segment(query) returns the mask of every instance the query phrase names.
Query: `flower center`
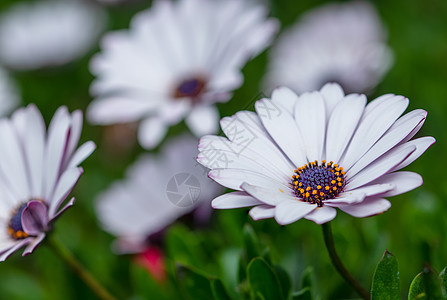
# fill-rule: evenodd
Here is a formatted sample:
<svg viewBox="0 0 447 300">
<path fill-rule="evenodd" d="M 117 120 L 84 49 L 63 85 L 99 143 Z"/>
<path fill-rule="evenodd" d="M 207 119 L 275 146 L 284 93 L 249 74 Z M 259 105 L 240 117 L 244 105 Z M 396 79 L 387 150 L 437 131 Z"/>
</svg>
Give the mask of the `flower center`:
<svg viewBox="0 0 447 300">
<path fill-rule="evenodd" d="M 182 98 L 186 97 L 191 98 L 197 98 L 203 91 L 206 85 L 206 81 L 202 78 L 198 77 L 194 77 L 185 80 L 180 83 L 175 90 L 174 95 L 175 98 Z"/>
<path fill-rule="evenodd" d="M 21 217 L 22 215 L 23 210 L 27 207 L 27 203 L 23 203 L 23 204 L 19 206 L 16 210 L 14 210 L 13 214 L 8 224 L 8 232 L 12 238 L 17 239 L 15 240 L 23 239 L 29 236 L 28 235 L 24 230 L 23 230 Z"/>
<path fill-rule="evenodd" d="M 332 162 L 327 163 L 324 159 L 321 165 L 319 165 L 318 161 L 308 163 L 302 167 L 296 169 L 292 178 L 291 184 L 296 196 L 302 201 L 308 202 L 312 204 L 316 204 L 320 207 L 323 206 L 323 201 L 329 199 L 333 199 L 344 189 L 345 181 L 343 168 Z"/>
</svg>

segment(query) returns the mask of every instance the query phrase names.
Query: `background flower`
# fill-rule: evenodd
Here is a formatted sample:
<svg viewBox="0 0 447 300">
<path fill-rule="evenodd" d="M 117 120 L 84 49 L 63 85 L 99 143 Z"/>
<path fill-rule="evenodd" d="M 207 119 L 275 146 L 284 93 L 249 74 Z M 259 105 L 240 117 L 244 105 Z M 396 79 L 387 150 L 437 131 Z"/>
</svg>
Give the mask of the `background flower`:
<svg viewBox="0 0 447 300">
<path fill-rule="evenodd" d="M 139 141 L 144 148 L 153 148 L 163 139 L 169 126 L 177 123 L 184 118 L 191 131 L 198 136 L 216 132 L 219 115 L 214 103 L 228 101 L 231 97 L 231 92 L 242 84 L 243 80 L 241 70 L 247 61 L 267 47 L 278 26 L 276 20 L 266 19 L 267 11 L 265 7 L 238 0 L 220 1 L 188 0 L 190 1 L 154 1 L 153 7 L 136 15 L 132 20 L 130 30 L 110 33 L 105 36 L 102 43 L 102 52 L 92 60 L 91 71 L 98 78 L 92 83 L 91 92 L 96 98 L 89 108 L 88 117 L 94 124 L 106 124 L 128 122 L 142 120 L 139 130 Z"/>
<path fill-rule="evenodd" d="M 60 208 L 84 171 L 78 166 L 95 148 L 94 142 L 87 142 L 76 150 L 82 127 L 82 115 L 80 111 L 75 111 L 71 116 L 65 107 L 61 107 L 56 113 L 46 133 L 45 124 L 39 111 L 33 104 L 26 108 L 20 109 L 13 114 L 10 120 L 4 119 L 0 121 L 0 141 L 2 145 L 0 159 L 1 226 L 0 237 L 0 261 L 4 261 L 7 257 L 20 248 L 26 246 L 23 256 L 33 252 L 44 238 L 47 231 L 51 229 L 52 223 L 61 213 L 74 204 L 74 197 L 64 206 Z"/>
<path fill-rule="evenodd" d="M 365 92 L 376 86 L 391 66 L 392 56 L 390 48 L 385 44 L 386 33 L 373 5 L 365 1 L 351 1 L 353 2 L 327 4 L 310 11 L 303 15 L 297 23 L 283 33 L 272 50 L 269 68 L 269 72 L 266 76 L 267 85 L 271 87 L 280 86 L 288 86 L 298 93 L 320 89 L 325 83 L 334 81 L 342 85 L 347 92 Z"/>
<path fill-rule="evenodd" d="M 190 212 L 199 206 L 209 208 L 211 199 L 222 189 L 206 176 L 206 170 L 195 161 L 197 153 L 197 140 L 189 136 L 182 136 L 171 141 L 162 148 L 161 154 L 157 156 L 147 155 L 140 157 L 134 165 L 128 170 L 126 179 L 115 183 L 107 190 L 98 196 L 96 211 L 104 229 L 115 235 L 118 239 L 114 246 L 114 250 L 120 253 L 133 252 L 141 252 L 147 248 L 150 236 L 161 231 L 180 217 Z"/>
<path fill-rule="evenodd" d="M 104 25 L 104 15 L 94 6 L 78 0 L 57 1 L 53 0 L 26 2 L 17 3 L 1 14 L 0 19 L 0 59 L 3 64 L 11 68 L 19 70 L 28 70 L 65 64 L 83 55 L 92 47 Z"/>
<path fill-rule="evenodd" d="M 415 110 L 399 118 L 408 105 L 408 99 L 390 94 L 376 98 L 365 107 L 367 96 L 358 94 L 345 95 L 338 84 L 327 84 L 318 92 L 304 93 L 299 96 L 284 87 L 273 90 L 272 99 L 262 99 L 256 102 L 256 114 L 245 111 L 221 120 L 221 126 L 228 139 L 215 136 L 205 136 L 200 140 L 198 161 L 211 169 L 208 176 L 225 187 L 239 191 L 220 196 L 212 202 L 213 207 L 225 209 L 255 206 L 249 212 L 254 220 L 274 217 L 279 224 L 284 225 L 294 222 L 304 217 L 318 224 L 326 223 L 336 217 L 336 207 L 355 217 L 367 217 L 387 211 L 392 204 L 384 198 L 404 193 L 421 185 L 423 179 L 416 173 L 398 171 L 411 163 L 436 141 L 433 137 L 424 137 L 411 140 L 424 123 L 426 112 L 422 110 Z M 225 153 L 228 164 L 215 168 L 207 158 L 221 152 Z M 240 140 L 250 141 L 241 147 Z"/>
</svg>

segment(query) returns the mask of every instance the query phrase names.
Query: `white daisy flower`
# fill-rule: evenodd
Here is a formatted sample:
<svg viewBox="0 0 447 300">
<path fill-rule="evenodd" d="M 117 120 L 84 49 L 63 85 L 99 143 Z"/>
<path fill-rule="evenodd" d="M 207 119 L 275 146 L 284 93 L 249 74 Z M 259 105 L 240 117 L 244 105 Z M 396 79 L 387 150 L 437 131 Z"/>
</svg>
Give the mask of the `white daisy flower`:
<svg viewBox="0 0 447 300">
<path fill-rule="evenodd" d="M 14 83 L 5 70 L 0 67 L 0 116 L 4 116 L 10 112 L 19 102 L 20 97 L 19 92 L 17 88 Z"/>
<path fill-rule="evenodd" d="M 221 185 L 238 191 L 223 195 L 213 200 L 212 207 L 220 209 L 255 206 L 249 212 L 254 220 L 274 217 L 279 224 L 289 224 L 304 217 L 319 224 L 332 220 L 336 215 L 336 207 L 355 217 L 366 217 L 385 212 L 392 205 L 384 198 L 404 193 L 421 185 L 423 180 L 419 174 L 400 170 L 418 158 L 436 140 L 430 136 L 410 140 L 419 130 L 424 122 L 427 112 L 418 109 L 401 116 L 408 104 L 407 98 L 390 94 L 381 96 L 366 105 L 366 96 L 359 94 L 346 95 L 338 84 L 327 84 L 319 91 L 298 95 L 285 87 L 274 90 L 271 99 L 262 99 L 256 102 L 256 112 L 242 111 L 233 116 L 221 119 L 221 127 L 228 138 L 213 136 L 205 136 L 200 140 L 198 162 L 211 169 L 209 176 Z M 225 153 L 226 163 L 217 167 L 211 163 L 216 153 Z"/>
<path fill-rule="evenodd" d="M 141 120 L 139 131 L 139 141 L 142 146 L 149 149 L 157 146 L 164 137 L 169 126 L 177 123 L 185 118 L 186 124 L 196 136 L 217 132 L 219 115 L 215 103 L 229 101 L 232 91 L 240 86 L 243 81 L 241 69 L 249 59 L 267 47 L 278 26 L 276 20 L 266 18 L 267 10 L 262 6 L 254 6 L 242 0 L 181 0 L 176 2 L 172 1 L 155 1 L 152 8 L 136 15 L 132 21 L 130 30 L 111 33 L 105 36 L 102 44 L 103 52 L 94 58 L 91 65 L 91 72 L 98 77 L 92 86 L 91 91 L 96 98 L 88 110 L 88 118 L 95 124 L 125 123 Z"/>
<path fill-rule="evenodd" d="M 73 0 L 60 1 L 56 0 L 44 0 L 46 1 L 22 2 L 14 5 L 0 16 L 0 59 L 4 65 L 17 70 L 29 70 L 66 64 L 83 55 L 92 48 L 104 26 L 105 15 L 96 8 L 81 1 Z"/>
<path fill-rule="evenodd" d="M 375 87 L 392 65 L 392 52 L 386 44 L 386 33 L 374 8 L 370 3 L 361 1 L 343 3 L 331 3 L 315 9 L 304 15 L 298 23 L 283 33 L 270 53 L 271 55 L 269 70 L 266 76 L 266 85 L 270 87 L 287 86 L 299 93 L 320 89 L 326 82 L 336 82 L 342 85 L 345 90 L 351 92 L 365 92 Z"/>
<path fill-rule="evenodd" d="M 27 107 L 17 110 L 10 119 L 0 119 L 0 185 L 0 221 L 2 230 L 0 230 L 0 261 L 4 261 L 7 257 L 20 248 L 26 246 L 23 256 L 31 253 L 40 243 L 44 238 L 47 231 L 51 230 L 52 224 L 57 217 L 74 203 L 74 197 L 64 206 L 60 208 L 75 185 L 83 171 L 78 165 L 96 148 L 93 142 L 87 142 L 76 150 L 82 127 L 82 112 L 76 111 L 70 115 L 65 107 L 59 108 L 52 119 L 47 133 L 42 116 L 37 108 L 33 104 Z"/>
<path fill-rule="evenodd" d="M 221 192 L 222 188 L 206 177 L 207 169 L 198 164 L 195 159 L 197 155 L 197 139 L 190 136 L 183 136 L 169 142 L 164 145 L 160 155 L 153 156 L 148 154 L 143 156 L 128 170 L 126 179 L 115 183 L 107 190 L 98 196 L 96 211 L 104 229 L 118 238 L 113 247 L 114 251 L 121 253 L 130 253 L 141 252 L 147 248 L 148 237 L 159 232 L 182 216 L 201 206 L 210 207 L 211 200 Z"/>
</svg>

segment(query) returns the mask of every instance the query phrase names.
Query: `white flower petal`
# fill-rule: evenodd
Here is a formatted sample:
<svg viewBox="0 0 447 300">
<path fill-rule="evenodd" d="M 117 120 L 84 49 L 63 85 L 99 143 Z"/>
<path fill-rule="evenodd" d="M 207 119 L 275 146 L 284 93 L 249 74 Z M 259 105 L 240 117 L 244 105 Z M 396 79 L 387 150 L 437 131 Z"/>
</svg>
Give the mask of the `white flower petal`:
<svg viewBox="0 0 447 300">
<path fill-rule="evenodd" d="M 25 145 L 24 146 L 25 153 L 28 162 L 31 187 L 31 194 L 37 196 L 42 195 L 43 182 L 42 181 L 44 153 L 46 129 L 44 121 L 38 109 L 33 105 L 28 105 L 27 112 L 26 137 L 24 141 Z"/>
<path fill-rule="evenodd" d="M 392 171 L 397 166 L 407 159 L 415 150 L 416 152 L 416 147 L 412 145 L 398 149 L 394 149 L 384 155 L 379 159 L 374 162 L 357 174 L 352 178 L 348 177 L 349 178 L 344 191 L 349 191 L 362 186 Z M 349 176 L 349 173 L 346 175 Z"/>
<path fill-rule="evenodd" d="M 277 222 L 281 225 L 287 225 L 296 221 L 304 217 L 313 211 L 317 208 L 316 204 L 310 204 L 305 202 L 299 201 L 290 200 L 286 200 L 281 202 L 276 205 L 275 214 L 275 218 Z"/>
<path fill-rule="evenodd" d="M 96 149 L 96 145 L 95 143 L 91 141 L 87 141 L 78 148 L 74 153 L 66 168 L 68 169 L 70 168 L 79 166 L 92 152 Z"/>
<path fill-rule="evenodd" d="M 22 247 L 26 245 L 31 242 L 32 242 L 33 238 L 30 237 L 25 239 L 17 241 L 15 243 L 11 248 L 4 252 L 0 254 L 0 262 L 5 261 L 9 256 Z"/>
<path fill-rule="evenodd" d="M 429 147 L 433 145 L 436 141 L 433 137 L 423 137 L 421 138 L 415 139 L 407 142 L 395 148 L 397 148 L 398 149 L 412 145 L 416 147 L 416 150 L 409 156 L 392 170 L 396 171 L 401 169 L 407 166 L 422 155 Z"/>
<path fill-rule="evenodd" d="M 388 192 L 395 189 L 395 184 L 386 182 L 380 183 L 380 184 L 375 181 L 374 183 L 366 185 L 344 193 L 340 194 L 340 196 L 352 194 L 357 194 L 362 193 L 367 197 L 369 197 Z"/>
<path fill-rule="evenodd" d="M 366 97 L 363 95 L 353 94 L 347 96 L 336 105 L 329 120 L 326 138 L 326 160 L 328 161 L 339 162 L 341 157 L 344 152 L 346 147 L 351 139 L 353 134 L 362 115 L 366 102 Z"/>
<path fill-rule="evenodd" d="M 157 101 L 145 101 L 136 97 L 128 97 L 120 96 L 122 97 L 115 96 L 117 97 L 110 97 L 99 99 L 97 99 L 90 104 L 87 111 L 87 117 L 90 122 L 94 124 L 106 125 L 108 124 L 133 122 L 140 119 L 155 109 L 155 107 L 160 103 Z"/>
<path fill-rule="evenodd" d="M 202 105 L 194 107 L 186 119 L 185 122 L 189 128 L 194 134 L 194 135 L 199 137 L 208 134 L 212 134 L 217 133 L 218 129 L 219 113 L 215 106 L 207 106 Z"/>
<path fill-rule="evenodd" d="M 394 186 L 392 190 L 385 192 L 379 196 L 383 197 L 389 197 L 405 193 L 414 189 L 422 185 L 423 181 L 422 177 L 418 174 L 413 172 L 403 171 L 398 171 L 400 172 L 395 172 L 385 175 L 378 179 L 373 182 L 373 184 L 390 184 Z"/>
<path fill-rule="evenodd" d="M 303 148 L 303 140 L 299 131 L 293 118 L 283 107 L 278 104 L 274 104 L 271 100 L 266 99 L 258 100 L 255 105 L 256 110 L 265 128 L 276 143 L 292 162 L 296 166 L 302 166 L 307 162 L 306 155 Z M 287 128 L 287 132 L 283 131 Z"/>
<path fill-rule="evenodd" d="M 339 206 L 339 208 L 346 213 L 358 218 L 368 217 L 382 213 L 386 211 L 391 207 L 391 203 L 388 200 L 380 198 L 371 198 L 364 201 L 358 204 L 353 205 Z"/>
<path fill-rule="evenodd" d="M 298 99 L 298 96 L 290 89 L 286 87 L 279 87 L 272 91 L 272 93 L 271 100 L 276 104 L 277 104 L 283 107 L 292 115 L 294 115 L 294 107 Z"/>
<path fill-rule="evenodd" d="M 272 218 L 275 216 L 275 212 L 276 208 L 274 206 L 264 205 L 259 205 L 254 207 L 249 211 L 249 213 L 250 217 L 254 220 L 259 220 L 263 219 Z"/>
<path fill-rule="evenodd" d="M 28 176 L 25 164 L 24 155 L 23 151 L 17 136 L 11 124 L 8 120 L 0 120 L 0 143 L 3 147 L 0 147 L 0 167 L 4 180 L 12 187 L 11 192 L 12 190 L 20 202 L 26 199 L 30 196 L 30 188 L 28 180 Z"/>
<path fill-rule="evenodd" d="M 326 124 L 326 117 L 325 106 L 323 98 L 319 92 L 314 92 L 310 93 L 306 93 L 301 95 L 295 106 L 294 116 L 298 128 L 301 133 L 308 161 L 312 161 L 316 160 L 321 161 L 322 159 L 325 138 Z M 286 134 L 282 133 L 287 139 L 291 139 L 291 134 L 294 134 L 294 130 Z M 297 167 L 304 165 L 297 165 Z"/>
<path fill-rule="evenodd" d="M 408 105 L 408 99 L 401 96 L 395 96 L 384 101 L 377 105 L 375 105 L 375 100 L 370 103 L 366 108 L 364 114 L 354 135 L 342 159 L 339 164 L 348 171 L 377 141 L 392 125 L 396 120 L 404 111 Z M 374 109 L 369 109 L 367 108 L 373 104 Z"/>
<path fill-rule="evenodd" d="M 228 209 L 235 208 L 248 207 L 263 204 L 263 203 L 249 195 L 244 192 L 232 192 L 220 196 L 214 199 L 211 204 L 213 208 L 218 209 Z"/>
<path fill-rule="evenodd" d="M 83 172 L 83 168 L 71 168 L 62 173 L 60 178 L 58 182 L 53 196 L 49 202 L 49 210 L 48 212 L 50 220 L 55 216 L 57 210 L 70 193 L 73 188 L 76 184 Z"/>
<path fill-rule="evenodd" d="M 380 139 L 377 143 L 372 146 L 370 150 L 361 158 L 354 165 L 349 171 L 350 176 L 353 176 L 367 166 L 376 159 L 396 145 L 400 142 L 407 136 L 424 121 L 426 116 L 426 112 L 422 110 L 415 110 L 405 115 L 398 119 L 384 135 Z"/>
<path fill-rule="evenodd" d="M 329 117 L 332 113 L 334 109 L 337 105 L 343 98 L 345 95 L 343 90 L 339 84 L 335 83 L 327 83 L 321 88 L 320 92 L 323 97 L 325 103 L 326 113 L 326 119 L 329 120 Z"/>
<path fill-rule="evenodd" d="M 168 128 L 159 118 L 155 117 L 151 117 L 142 121 L 139 127 L 138 135 L 138 139 L 140 143 L 143 147 L 147 149 L 151 149 L 157 146 L 165 136 L 167 132 Z"/>
<path fill-rule="evenodd" d="M 330 221 L 335 218 L 336 214 L 337 214 L 336 209 L 326 206 L 322 206 L 324 207 L 318 207 L 310 213 L 305 216 L 304 217 L 304 218 L 314 222 L 317 224 L 323 224 Z"/>
<path fill-rule="evenodd" d="M 69 135 L 70 118 L 66 107 L 62 106 L 57 110 L 50 124 L 48 131 L 48 138 L 45 147 L 44 170 L 45 174 L 44 191 L 44 199 L 50 199 L 52 196 L 61 170 L 60 169 L 62 164 L 68 141 Z"/>
<path fill-rule="evenodd" d="M 297 199 L 289 193 L 289 191 L 284 190 L 282 186 L 279 186 L 273 182 L 269 184 L 265 183 L 265 184 L 261 186 L 256 186 L 245 182 L 241 185 L 241 189 L 243 190 L 255 198 L 261 201 L 266 204 L 274 206 L 283 201 L 285 201 Z M 294 200 L 297 201 L 299 200 Z"/>
<path fill-rule="evenodd" d="M 330 206 L 337 207 L 340 205 L 350 204 L 359 203 L 363 201 L 365 199 L 366 195 L 364 192 L 360 191 L 361 192 L 347 192 L 339 194 L 336 198 L 327 200 L 324 201 L 324 204 Z"/>
<path fill-rule="evenodd" d="M 280 189 L 284 191 L 288 191 L 289 187 L 283 183 L 276 180 L 261 173 L 246 170 L 238 169 L 228 169 L 225 168 L 221 169 L 213 169 L 207 174 L 210 178 L 222 185 L 235 190 L 241 190 L 241 184 L 246 182 L 252 185 L 262 186 L 266 185 L 275 189 L 276 190 Z"/>
</svg>

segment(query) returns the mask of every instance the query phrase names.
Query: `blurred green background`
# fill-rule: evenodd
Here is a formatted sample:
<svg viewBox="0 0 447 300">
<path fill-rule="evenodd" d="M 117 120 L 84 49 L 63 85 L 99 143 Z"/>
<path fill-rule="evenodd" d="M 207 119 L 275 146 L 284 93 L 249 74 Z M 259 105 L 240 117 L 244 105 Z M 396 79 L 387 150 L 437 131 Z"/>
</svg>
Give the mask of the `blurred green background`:
<svg viewBox="0 0 447 300">
<path fill-rule="evenodd" d="M 432 135 L 438 142 L 407 169 L 420 173 L 424 177 L 425 184 L 416 190 L 391 199 L 392 207 L 388 212 L 371 218 L 357 219 L 340 212 L 332 224 L 337 249 L 346 266 L 356 278 L 369 288 L 375 267 L 386 248 L 398 258 L 403 298 L 407 292 L 412 278 L 422 270 L 425 261 L 439 271 L 447 265 L 447 176 L 443 156 L 446 152 L 447 84 L 447 0 L 382 0 L 373 2 L 388 29 L 389 43 L 395 54 L 394 66 L 368 99 L 387 93 L 402 94 L 410 99 L 409 111 L 420 107 L 428 111 L 428 118 L 418 136 Z M 338 299 L 355 298 L 355 294 L 336 272 L 330 262 L 324 245 L 320 226 L 305 220 L 283 227 L 272 220 L 254 222 L 249 218 L 245 209 L 226 211 L 215 211 L 210 226 L 197 228 L 191 223 L 173 225 L 168 231 L 165 246 L 168 265 L 171 271 L 175 262 L 179 261 L 222 279 L 228 291 L 235 295 L 238 262 L 243 243 L 243 228 L 245 223 L 250 223 L 259 237 L 262 247 L 269 248 L 272 261 L 284 267 L 292 277 L 292 285 L 297 291 L 304 270 L 310 266 L 314 267 L 316 282 L 316 293 L 324 299 Z M 82 140 L 94 140 L 99 147 L 83 165 L 85 172 L 73 194 L 77 197 L 76 205 L 64 214 L 57 223 L 53 232 L 103 284 L 111 289 L 118 298 L 141 299 L 147 293 L 153 293 L 153 299 L 162 299 L 164 293 L 178 299 L 176 283 L 168 283 L 159 288 L 148 276 L 145 288 L 138 287 L 134 276 L 141 277 L 130 256 L 115 256 L 110 250 L 111 236 L 101 230 L 95 217 L 94 206 L 95 196 L 114 180 L 122 177 L 127 166 L 134 161 L 143 150 L 136 144 L 129 151 L 117 152 L 110 148 L 103 138 L 105 129 L 85 124 Z M 0 299 L 95 299 L 94 294 L 43 243 L 35 253 L 23 259 L 18 252 L 0 266 Z M 88 64 L 92 55 L 99 50 L 98 46 L 86 56 L 64 67 L 48 70 L 12 73 L 20 88 L 24 104 L 36 103 L 48 122 L 59 105 L 66 105 L 70 110 L 79 109 L 84 111 L 91 100 L 88 90 L 93 77 L 88 70 Z M 230 102 L 219 105 L 222 117 L 248 107 L 253 110 L 253 102 L 261 91 L 260 84 L 268 58 L 265 52 L 244 67 L 245 83 L 236 92 Z M 283 29 L 294 23 L 303 12 L 327 1 L 303 0 L 271 0 L 271 15 L 281 20 Z M 109 15 L 108 30 L 126 28 L 132 15 L 151 4 L 141 1 L 133 4 L 105 8 Z M 170 129 L 169 138 L 187 129 L 182 123 Z M 1 0 L 0 11 L 17 2 L 17 0 Z"/>
</svg>

